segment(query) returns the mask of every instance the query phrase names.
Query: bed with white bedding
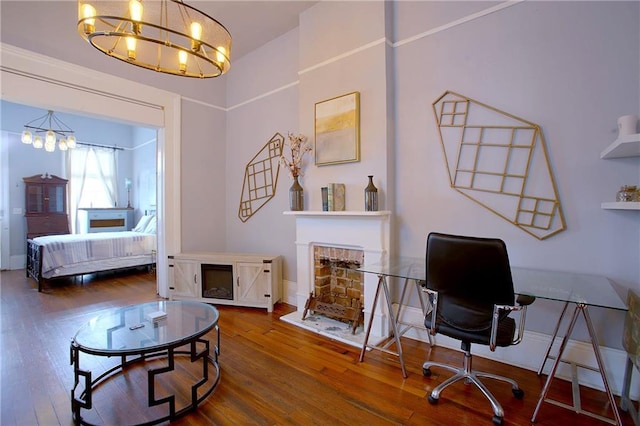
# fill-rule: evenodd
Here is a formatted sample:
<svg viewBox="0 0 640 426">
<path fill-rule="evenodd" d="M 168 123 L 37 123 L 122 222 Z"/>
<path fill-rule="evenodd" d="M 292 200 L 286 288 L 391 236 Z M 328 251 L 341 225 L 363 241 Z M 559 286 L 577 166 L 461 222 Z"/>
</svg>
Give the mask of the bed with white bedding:
<svg viewBox="0 0 640 426">
<path fill-rule="evenodd" d="M 143 229 L 144 232 L 134 231 L 138 226 L 133 231 L 80 234 L 52 235 L 34 238 L 27 241 L 27 276 L 33 278 L 38 284 L 38 291 L 42 290 L 43 281 L 48 279 L 143 266 L 154 266 L 157 243 L 155 229 Z"/>
</svg>

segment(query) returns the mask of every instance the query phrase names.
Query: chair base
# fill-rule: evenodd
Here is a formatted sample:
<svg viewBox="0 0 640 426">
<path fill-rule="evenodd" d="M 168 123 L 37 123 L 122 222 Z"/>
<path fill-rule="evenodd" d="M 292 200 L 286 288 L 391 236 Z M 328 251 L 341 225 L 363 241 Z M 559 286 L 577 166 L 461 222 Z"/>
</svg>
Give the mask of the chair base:
<svg viewBox="0 0 640 426">
<path fill-rule="evenodd" d="M 514 397 L 521 400 L 524 396 L 524 392 L 515 381 L 509 378 L 484 372 L 474 371 L 471 368 L 471 363 L 472 357 L 469 351 L 464 353 L 463 367 L 459 368 L 453 367 L 447 364 L 427 361 L 423 365 L 423 375 L 427 377 L 431 375 L 430 368 L 434 366 L 446 369 L 455 373 L 455 375 L 447 379 L 434 388 L 429 395 L 428 399 L 431 404 L 436 404 L 442 391 L 451 384 L 464 379 L 466 383 L 473 383 L 484 395 L 489 401 L 494 412 L 493 423 L 501 426 L 504 415 L 503 408 L 497 400 L 479 379 L 479 377 L 489 378 L 506 382 L 511 384 Z"/>
</svg>

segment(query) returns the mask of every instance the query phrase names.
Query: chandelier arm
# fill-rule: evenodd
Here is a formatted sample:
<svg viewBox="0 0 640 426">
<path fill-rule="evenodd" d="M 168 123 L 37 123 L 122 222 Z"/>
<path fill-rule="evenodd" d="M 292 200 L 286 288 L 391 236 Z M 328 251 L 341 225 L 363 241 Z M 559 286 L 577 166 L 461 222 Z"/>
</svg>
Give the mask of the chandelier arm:
<svg viewBox="0 0 640 426">
<path fill-rule="evenodd" d="M 24 127 L 32 126 L 32 122 L 33 123 L 37 121 L 40 120 L 40 122 L 38 126 L 38 128 L 41 128 L 47 121 L 49 115 L 47 112 L 47 114 L 32 120 L 27 123 Z"/>
<path fill-rule="evenodd" d="M 60 129 L 61 130 L 57 130 L 51 129 L 55 132 L 72 133 L 73 133 L 73 130 L 63 122 L 57 117 L 53 114 L 52 113 L 51 118 L 56 124 Z"/>
</svg>

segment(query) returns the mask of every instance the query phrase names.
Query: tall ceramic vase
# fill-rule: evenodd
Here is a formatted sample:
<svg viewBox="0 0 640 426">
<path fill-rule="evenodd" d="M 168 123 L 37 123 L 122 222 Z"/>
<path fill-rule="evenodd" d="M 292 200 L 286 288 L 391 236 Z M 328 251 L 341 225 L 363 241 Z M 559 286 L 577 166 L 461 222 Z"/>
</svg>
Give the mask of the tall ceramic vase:
<svg viewBox="0 0 640 426">
<path fill-rule="evenodd" d="M 298 176 L 295 175 L 293 183 L 289 190 L 289 194 L 290 208 L 291 211 L 300 211 L 304 210 L 304 191 L 298 180 Z"/>
<path fill-rule="evenodd" d="M 373 183 L 373 176 L 369 174 L 368 179 L 369 179 L 368 184 L 364 191 L 365 199 L 365 211 L 378 211 L 378 190 Z"/>
</svg>

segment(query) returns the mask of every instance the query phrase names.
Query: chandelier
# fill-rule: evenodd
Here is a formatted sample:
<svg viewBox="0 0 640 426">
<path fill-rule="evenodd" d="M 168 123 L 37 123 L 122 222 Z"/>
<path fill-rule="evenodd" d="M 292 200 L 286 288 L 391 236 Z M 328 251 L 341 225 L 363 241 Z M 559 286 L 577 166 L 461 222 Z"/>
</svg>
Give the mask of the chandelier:
<svg viewBox="0 0 640 426">
<path fill-rule="evenodd" d="M 173 75 L 200 78 L 217 77 L 227 72 L 230 67 L 231 36 L 224 26 L 206 14 L 178 0 L 132 0 L 128 1 L 98 0 L 78 0 L 78 31 L 81 36 L 97 49 L 110 56 L 131 64 L 156 71 Z"/>
<path fill-rule="evenodd" d="M 49 110 L 46 115 L 35 119 L 24 125 L 24 129 L 21 138 L 22 143 L 27 144 L 32 144 L 34 148 L 39 149 L 43 148 L 48 152 L 54 152 L 55 150 L 57 137 L 59 136 L 58 142 L 58 146 L 61 151 L 65 151 L 76 147 L 76 139 L 72 130 L 59 119 L 55 116 L 53 111 Z"/>
</svg>

